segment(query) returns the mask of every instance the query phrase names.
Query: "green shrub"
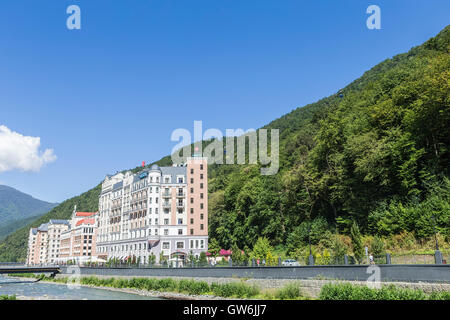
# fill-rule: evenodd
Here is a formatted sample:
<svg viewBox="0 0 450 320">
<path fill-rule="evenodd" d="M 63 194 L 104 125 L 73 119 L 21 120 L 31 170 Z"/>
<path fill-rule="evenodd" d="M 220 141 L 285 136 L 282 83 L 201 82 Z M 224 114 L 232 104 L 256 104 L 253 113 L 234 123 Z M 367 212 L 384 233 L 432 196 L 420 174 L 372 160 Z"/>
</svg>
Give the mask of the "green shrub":
<svg viewBox="0 0 450 320">
<path fill-rule="evenodd" d="M 384 286 L 380 289 L 373 289 L 366 286 L 360 286 L 347 283 L 341 284 L 327 284 L 322 287 L 319 297 L 322 300 L 429 300 L 427 299 L 436 300 L 444 300 L 449 299 L 450 293 L 446 292 L 434 293 L 430 295 L 426 295 L 422 290 L 414 289 L 406 289 L 398 288 L 393 285 L 388 286 Z"/>
<path fill-rule="evenodd" d="M 175 291 L 177 287 L 177 284 L 173 279 L 169 278 L 166 278 L 159 280 L 159 285 L 160 289 L 167 291 Z"/>
<path fill-rule="evenodd" d="M 450 292 L 432 292 L 429 297 L 429 300 L 450 300 Z"/>
<path fill-rule="evenodd" d="M 292 299 L 297 299 L 302 297 L 302 294 L 299 283 L 288 283 L 287 285 L 280 289 L 275 293 L 275 298 L 283 300 Z"/>
<path fill-rule="evenodd" d="M 244 283 L 240 282 L 229 282 L 231 283 L 219 284 L 215 283 L 211 284 L 211 289 L 214 295 L 224 297 L 250 298 L 259 294 L 259 289 L 254 286 L 250 286 Z"/>
<path fill-rule="evenodd" d="M 203 281 L 187 280 L 183 279 L 178 282 L 178 291 L 180 292 L 184 292 L 190 294 L 196 295 L 205 294 L 209 292 L 210 290 L 209 284 Z"/>
<path fill-rule="evenodd" d="M 151 291 L 156 291 L 160 289 L 159 282 L 157 279 L 151 278 L 147 278 L 145 284 L 145 289 Z"/>
</svg>

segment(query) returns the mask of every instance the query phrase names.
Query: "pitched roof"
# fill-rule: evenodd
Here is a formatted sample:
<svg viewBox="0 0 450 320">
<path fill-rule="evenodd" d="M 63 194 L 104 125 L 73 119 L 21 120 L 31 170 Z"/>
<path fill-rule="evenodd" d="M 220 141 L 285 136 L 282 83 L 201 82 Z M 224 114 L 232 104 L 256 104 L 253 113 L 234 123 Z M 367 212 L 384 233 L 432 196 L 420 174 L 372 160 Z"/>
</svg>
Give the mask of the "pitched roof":
<svg viewBox="0 0 450 320">
<path fill-rule="evenodd" d="M 54 219 L 50 219 L 49 225 L 50 224 L 61 224 L 70 225 L 70 224 L 68 220 Z"/>
<path fill-rule="evenodd" d="M 79 217 L 85 217 L 92 216 L 96 214 L 96 212 L 76 212 L 76 216 Z"/>
<path fill-rule="evenodd" d="M 46 232 L 48 231 L 48 223 L 44 223 L 40 225 L 37 229 L 37 231 Z"/>
<path fill-rule="evenodd" d="M 95 224 L 95 219 L 91 218 L 84 218 L 86 219 L 82 219 L 76 223 L 76 227 L 77 226 L 84 224 Z"/>
</svg>

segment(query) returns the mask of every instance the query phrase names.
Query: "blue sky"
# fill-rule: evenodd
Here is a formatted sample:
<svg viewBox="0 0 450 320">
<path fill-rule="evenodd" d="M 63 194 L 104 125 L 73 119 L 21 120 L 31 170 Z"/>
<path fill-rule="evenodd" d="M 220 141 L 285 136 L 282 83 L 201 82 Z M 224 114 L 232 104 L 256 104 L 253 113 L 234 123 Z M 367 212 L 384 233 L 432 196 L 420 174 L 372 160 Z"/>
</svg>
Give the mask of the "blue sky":
<svg viewBox="0 0 450 320">
<path fill-rule="evenodd" d="M 204 128 L 258 128 L 294 109 L 336 92 L 379 62 L 420 44 L 436 34 L 449 23 L 450 2 L 446 0 L 424 1 L 355 1 L 223 0 L 158 1 L 92 0 L 17 0 L 0 3 L 0 124 L 24 136 L 40 137 L 40 150 L 53 149 L 57 159 L 43 166 L 39 172 L 15 170 L 0 172 L 0 184 L 6 184 L 43 200 L 59 202 L 90 189 L 102 180 L 105 174 L 138 166 L 142 160 L 155 161 L 168 154 L 176 143 L 169 140 L 172 131 L 177 128 L 193 129 L 193 120 L 202 120 Z M 73 3 L 81 7 L 82 30 L 66 29 L 66 8 Z M 381 30 L 366 29 L 366 9 L 371 3 L 381 7 Z"/>
</svg>

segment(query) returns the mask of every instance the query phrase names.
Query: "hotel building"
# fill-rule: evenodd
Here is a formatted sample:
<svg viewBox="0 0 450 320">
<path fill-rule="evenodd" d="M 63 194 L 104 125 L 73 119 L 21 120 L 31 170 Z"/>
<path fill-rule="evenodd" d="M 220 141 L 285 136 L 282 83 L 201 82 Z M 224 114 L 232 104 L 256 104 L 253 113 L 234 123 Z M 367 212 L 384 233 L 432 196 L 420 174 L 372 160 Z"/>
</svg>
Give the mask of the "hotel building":
<svg viewBox="0 0 450 320">
<path fill-rule="evenodd" d="M 88 261 L 97 261 L 96 249 L 97 227 L 97 212 L 82 212 L 76 211 L 76 205 L 75 207 L 70 222 L 70 228 L 61 234 L 60 241 L 60 252 L 58 262 L 63 263 L 70 261 L 77 263 L 82 263 Z"/>
<path fill-rule="evenodd" d="M 98 257 L 106 260 L 113 258 L 123 261 L 134 258 L 142 263 L 148 263 L 149 257 L 153 254 L 159 264 L 161 256 L 171 262 L 176 261 L 183 262 L 192 254 L 198 257 L 201 252 L 206 252 L 208 247 L 208 202 L 207 159 L 202 157 L 187 158 L 186 163 L 169 167 L 161 167 L 154 165 L 135 174 L 129 171 L 106 177 L 102 184 L 102 189 L 99 199 L 97 250 Z"/>
<path fill-rule="evenodd" d="M 51 219 L 48 223 L 42 224 L 37 228 L 31 228 L 29 235 L 27 257 L 26 263 L 29 265 L 44 264 L 51 264 L 56 262 L 60 253 L 60 237 L 63 232 L 69 229 L 69 222 L 66 220 L 55 220 Z"/>
</svg>

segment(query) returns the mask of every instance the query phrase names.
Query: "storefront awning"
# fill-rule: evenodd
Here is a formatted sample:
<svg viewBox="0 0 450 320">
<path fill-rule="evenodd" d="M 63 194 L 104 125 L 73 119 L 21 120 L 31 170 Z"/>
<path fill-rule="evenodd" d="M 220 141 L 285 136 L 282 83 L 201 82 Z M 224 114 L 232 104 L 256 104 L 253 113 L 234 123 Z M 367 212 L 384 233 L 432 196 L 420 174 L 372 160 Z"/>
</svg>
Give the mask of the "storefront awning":
<svg viewBox="0 0 450 320">
<path fill-rule="evenodd" d="M 159 239 L 157 240 L 148 240 L 148 248 L 150 251 L 150 249 L 159 245 L 160 240 Z"/>
</svg>

